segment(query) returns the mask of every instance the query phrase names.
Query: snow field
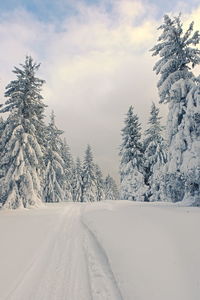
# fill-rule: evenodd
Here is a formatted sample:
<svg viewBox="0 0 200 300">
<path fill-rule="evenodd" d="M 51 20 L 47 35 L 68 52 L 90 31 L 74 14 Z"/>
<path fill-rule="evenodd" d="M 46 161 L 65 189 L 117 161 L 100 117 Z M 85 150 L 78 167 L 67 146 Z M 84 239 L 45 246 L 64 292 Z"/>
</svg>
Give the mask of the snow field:
<svg viewBox="0 0 200 300">
<path fill-rule="evenodd" d="M 200 247 L 200 241 L 197 235 L 197 231 L 200 225 L 200 212 L 199 208 L 189 208 L 179 207 L 174 204 L 154 203 L 137 203 L 125 201 L 117 201 L 113 203 L 109 202 L 107 209 L 104 201 L 104 205 L 94 204 L 83 216 L 84 221 L 96 237 L 99 243 L 104 250 L 108 259 L 110 267 L 113 273 L 124 300 L 146 299 L 155 300 L 184 300 L 188 299 L 197 300 L 200 296 L 200 259 L 199 255 Z"/>
<path fill-rule="evenodd" d="M 133 300 L 189 300 L 199 300 L 200 290 L 200 242 L 196 233 L 200 225 L 200 208 L 180 207 L 174 204 L 160 203 L 137 203 L 126 201 L 105 201 L 93 203 L 74 203 L 50 204 L 43 208 L 28 210 L 8 211 L 4 210 L 0 211 L 0 236 L 1 240 L 0 255 L 0 299 L 5 300 Z"/>
</svg>

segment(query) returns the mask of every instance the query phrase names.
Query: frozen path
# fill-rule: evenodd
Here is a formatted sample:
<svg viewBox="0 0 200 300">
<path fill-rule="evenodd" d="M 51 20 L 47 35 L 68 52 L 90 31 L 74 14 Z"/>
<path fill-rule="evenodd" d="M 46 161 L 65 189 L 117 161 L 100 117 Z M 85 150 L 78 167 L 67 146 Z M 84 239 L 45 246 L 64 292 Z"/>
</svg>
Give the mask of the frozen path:
<svg viewBox="0 0 200 300">
<path fill-rule="evenodd" d="M 16 282 L 12 289 L 5 299 L 12 300 L 93 300 L 122 300 L 112 273 L 107 264 L 107 259 L 101 248 L 89 231 L 82 223 L 80 218 L 83 205 L 77 204 L 69 204 L 63 208 L 62 214 L 54 228 L 52 234 L 41 244 L 41 248 L 33 259 L 31 263 L 26 269 L 22 275 Z"/>
<path fill-rule="evenodd" d="M 126 201 L 106 201 L 95 203 L 65 203 L 51 204 L 39 209 L 8 211 L 0 210 L 0 300 L 147 300 L 199 300 L 200 290 L 200 241 L 199 237 L 200 219 L 200 208 L 188 207 L 180 207 L 176 204 L 164 203 L 137 203 Z"/>
</svg>

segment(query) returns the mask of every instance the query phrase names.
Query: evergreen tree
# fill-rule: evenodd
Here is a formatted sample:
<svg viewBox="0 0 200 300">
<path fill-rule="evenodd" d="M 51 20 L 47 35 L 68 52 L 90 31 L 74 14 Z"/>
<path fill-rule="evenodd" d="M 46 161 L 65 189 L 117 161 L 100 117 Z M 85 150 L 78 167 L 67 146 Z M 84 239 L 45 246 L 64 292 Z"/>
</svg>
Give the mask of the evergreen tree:
<svg viewBox="0 0 200 300">
<path fill-rule="evenodd" d="M 38 70 L 40 65 L 33 62 L 32 57 L 26 57 L 25 63 L 20 65 L 20 68 L 15 67 L 13 71 L 16 75 L 17 79 L 10 82 L 6 89 L 5 96 L 7 99 L 0 113 L 9 112 L 8 119 L 4 122 L 0 146 L 1 160 L 0 158 L 1 182 L 1 196 L 4 207 L 9 208 L 28 207 L 42 205 L 41 176 L 42 154 L 39 137 L 39 133 L 45 105 L 42 102 L 41 89 L 44 81 L 36 77 L 35 74 Z"/>
<path fill-rule="evenodd" d="M 116 184 L 113 178 L 108 174 L 105 180 L 104 186 L 105 194 L 105 199 L 108 200 L 114 200 L 119 199 L 119 192 Z"/>
<path fill-rule="evenodd" d="M 194 205 L 200 206 L 200 84 L 199 79 L 194 81 L 187 96 L 187 109 L 183 119 L 183 128 L 184 132 L 185 142 L 187 146 L 183 154 L 182 158 L 183 162 L 180 169 L 181 173 L 184 174 L 185 186 L 184 201 L 189 202 Z"/>
<path fill-rule="evenodd" d="M 46 170 L 45 170 L 44 193 L 44 198 L 45 202 L 59 202 L 65 200 L 65 179 L 64 162 L 61 156 L 60 145 L 61 140 L 60 139 L 60 135 L 64 132 L 56 128 L 55 121 L 55 117 L 53 112 L 52 112 L 50 121 L 47 130 L 48 134 L 47 139 L 47 150 L 45 160 Z"/>
<path fill-rule="evenodd" d="M 158 43 L 151 50 L 153 53 L 153 57 L 158 55 L 161 57 L 155 65 L 154 68 L 156 74 L 160 74 L 160 79 L 157 84 L 160 98 L 160 102 L 172 102 L 170 91 L 173 84 L 181 79 L 188 79 L 193 77 L 193 73 L 189 69 L 200 63 L 200 50 L 197 48 L 193 48 L 200 42 L 200 35 L 198 31 L 193 32 L 194 21 L 191 23 L 188 29 L 184 34 L 183 29 L 183 25 L 181 21 L 180 15 L 172 19 L 168 15 L 164 15 L 164 23 L 157 29 L 163 31 L 158 39 Z M 182 101 L 186 101 L 183 98 Z"/>
<path fill-rule="evenodd" d="M 77 158 L 76 163 L 75 167 L 74 165 L 73 176 L 72 186 L 73 192 L 73 201 L 76 202 L 83 202 L 82 191 L 83 186 L 82 175 L 82 169 L 81 162 L 79 158 Z"/>
<path fill-rule="evenodd" d="M 99 166 L 96 163 L 95 168 L 95 174 L 96 182 L 97 196 L 96 194 L 97 201 L 100 201 L 105 199 L 104 188 L 104 182 L 102 172 Z"/>
<path fill-rule="evenodd" d="M 4 129 L 5 125 L 5 123 L 2 117 L 0 117 L 0 140 L 1 140 Z"/>
<path fill-rule="evenodd" d="M 151 197 L 154 192 L 154 178 L 155 174 L 160 171 L 162 165 L 166 163 L 167 159 L 166 145 L 164 139 L 162 135 L 163 126 L 161 126 L 160 121 L 161 117 L 159 117 L 159 110 L 155 105 L 153 102 L 151 109 L 150 116 L 148 124 L 149 124 L 148 128 L 145 132 L 145 138 L 143 143 L 144 147 L 145 165 L 144 163 L 145 177 L 145 183 L 149 186 L 148 195 L 146 196 Z M 156 180 L 156 189 L 160 189 L 159 188 L 160 183 L 157 177 Z M 151 201 L 154 198 L 152 197 Z"/>
<path fill-rule="evenodd" d="M 158 28 L 163 31 L 158 40 L 158 44 L 153 47 L 153 55 L 158 55 L 161 57 L 155 65 L 154 69 L 158 75 L 160 73 L 160 79 L 158 83 L 160 102 L 169 102 L 169 112 L 167 125 L 168 143 L 168 162 L 166 168 L 165 189 L 164 196 L 171 201 L 178 201 L 183 200 L 185 193 L 185 175 L 181 170 L 185 163 L 183 154 L 189 150 L 187 142 L 188 137 L 185 133 L 185 114 L 187 113 L 188 97 L 187 97 L 193 85 L 194 76 L 190 69 L 200 63 L 200 50 L 195 47 L 200 41 L 200 35 L 198 31 L 193 32 L 193 21 L 189 26 L 188 30 L 184 33 L 181 21 L 180 16 L 172 19 L 166 15 L 164 18 L 164 24 Z"/>
<path fill-rule="evenodd" d="M 126 199 L 139 201 L 143 201 L 146 188 L 144 181 L 143 170 L 143 159 L 142 146 L 140 141 L 141 137 L 141 127 L 139 123 L 138 117 L 133 112 L 133 107 L 131 106 L 128 111 L 127 116 L 125 120 L 125 126 L 122 130 L 122 143 L 120 152 L 121 160 L 120 168 L 121 182 L 121 199 Z"/>
<path fill-rule="evenodd" d="M 2 117 L 0 117 L 0 144 L 1 144 L 2 136 L 4 128 L 4 122 Z M 1 181 L 2 176 L 3 178 L 3 173 L 1 169 L 0 172 L 0 183 Z M 0 194 L 0 203 L 4 202 L 3 201 L 3 199 L 1 195 L 1 191 Z M 1 149 L 1 145 L 0 146 Z"/>
<path fill-rule="evenodd" d="M 70 149 L 66 142 L 66 139 L 62 140 L 60 140 L 60 150 L 61 156 L 63 160 L 64 164 L 63 165 L 65 176 L 65 182 L 64 186 L 65 194 L 65 200 L 69 201 L 72 200 L 73 195 L 72 197 L 73 192 L 72 188 L 73 172 L 74 167 L 73 166 L 73 161 Z"/>
<path fill-rule="evenodd" d="M 85 156 L 83 164 L 82 174 L 83 190 L 82 188 L 83 194 L 82 198 L 83 202 L 90 202 L 97 201 L 96 197 L 97 193 L 96 182 L 95 173 L 95 169 L 91 147 L 88 144 L 87 150 L 86 148 Z"/>
</svg>

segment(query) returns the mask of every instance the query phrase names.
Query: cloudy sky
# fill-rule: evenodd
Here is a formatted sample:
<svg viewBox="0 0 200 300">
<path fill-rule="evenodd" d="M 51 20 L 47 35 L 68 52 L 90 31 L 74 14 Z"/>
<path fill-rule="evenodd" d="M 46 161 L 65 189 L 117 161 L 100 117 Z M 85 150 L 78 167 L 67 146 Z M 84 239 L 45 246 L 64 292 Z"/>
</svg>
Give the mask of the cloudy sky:
<svg viewBox="0 0 200 300">
<path fill-rule="evenodd" d="M 12 67 L 24 61 L 25 55 L 32 55 L 35 60 L 42 63 L 38 75 L 47 81 L 42 94 L 48 107 L 47 116 L 52 108 L 56 113 L 58 127 L 65 130 L 65 135 L 74 155 L 82 158 L 85 148 L 88 143 L 92 146 L 95 158 L 103 170 L 105 176 L 108 172 L 117 179 L 119 160 L 118 156 L 119 146 L 121 142 L 120 131 L 123 125 L 124 116 L 129 106 L 133 105 L 145 129 L 150 107 L 152 101 L 158 103 L 158 99 L 156 87 L 156 77 L 152 70 L 155 61 L 148 50 L 155 44 L 158 33 L 156 29 L 162 21 L 162 17 L 164 13 L 176 14 L 181 11 L 186 24 L 192 20 L 195 20 L 195 29 L 200 29 L 200 7 L 199 0 L 179 1 L 171 0 L 50 0 L 9 0 L 0 2 L 0 95 L 3 103 L 4 87 L 13 78 Z M 167 107 L 161 106 L 162 115 L 166 118 L 167 112 Z"/>
</svg>

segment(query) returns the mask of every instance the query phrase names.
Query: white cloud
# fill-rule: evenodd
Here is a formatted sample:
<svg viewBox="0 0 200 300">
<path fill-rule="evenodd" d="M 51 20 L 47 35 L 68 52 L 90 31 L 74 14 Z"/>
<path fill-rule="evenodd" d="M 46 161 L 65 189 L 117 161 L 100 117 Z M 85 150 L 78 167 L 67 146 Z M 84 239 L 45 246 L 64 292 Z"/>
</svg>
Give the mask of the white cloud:
<svg viewBox="0 0 200 300">
<path fill-rule="evenodd" d="M 129 105 L 133 105 L 140 118 L 141 122 L 145 124 L 147 120 L 150 106 L 152 101 L 157 101 L 156 77 L 152 70 L 154 62 L 149 51 L 156 39 L 157 34 L 156 29 L 159 22 L 153 18 L 155 8 L 140 1 L 115 0 L 111 11 L 106 11 L 103 0 L 100 6 L 88 6 L 76 2 L 78 14 L 63 21 L 61 26 L 62 30 L 58 30 L 54 24 L 46 24 L 38 21 L 25 11 L 17 11 L 3 18 L 0 24 L 1 51 L 0 60 L 0 68 L 1 86 L 3 87 L 10 81 L 12 67 L 23 61 L 26 54 L 31 54 L 38 61 L 42 62 L 40 73 L 47 83 L 44 89 L 44 94 L 50 109 L 54 109 L 57 117 L 57 122 L 61 128 L 65 130 L 67 138 L 75 155 L 81 155 L 87 143 L 91 143 L 94 149 L 96 159 L 103 168 L 105 172 L 109 172 L 116 176 L 118 169 L 118 147 L 120 143 L 120 130 L 123 125 L 123 119 Z M 198 9 L 191 14 L 199 23 L 198 14 Z M 161 109 L 166 115 L 166 106 Z"/>
</svg>

